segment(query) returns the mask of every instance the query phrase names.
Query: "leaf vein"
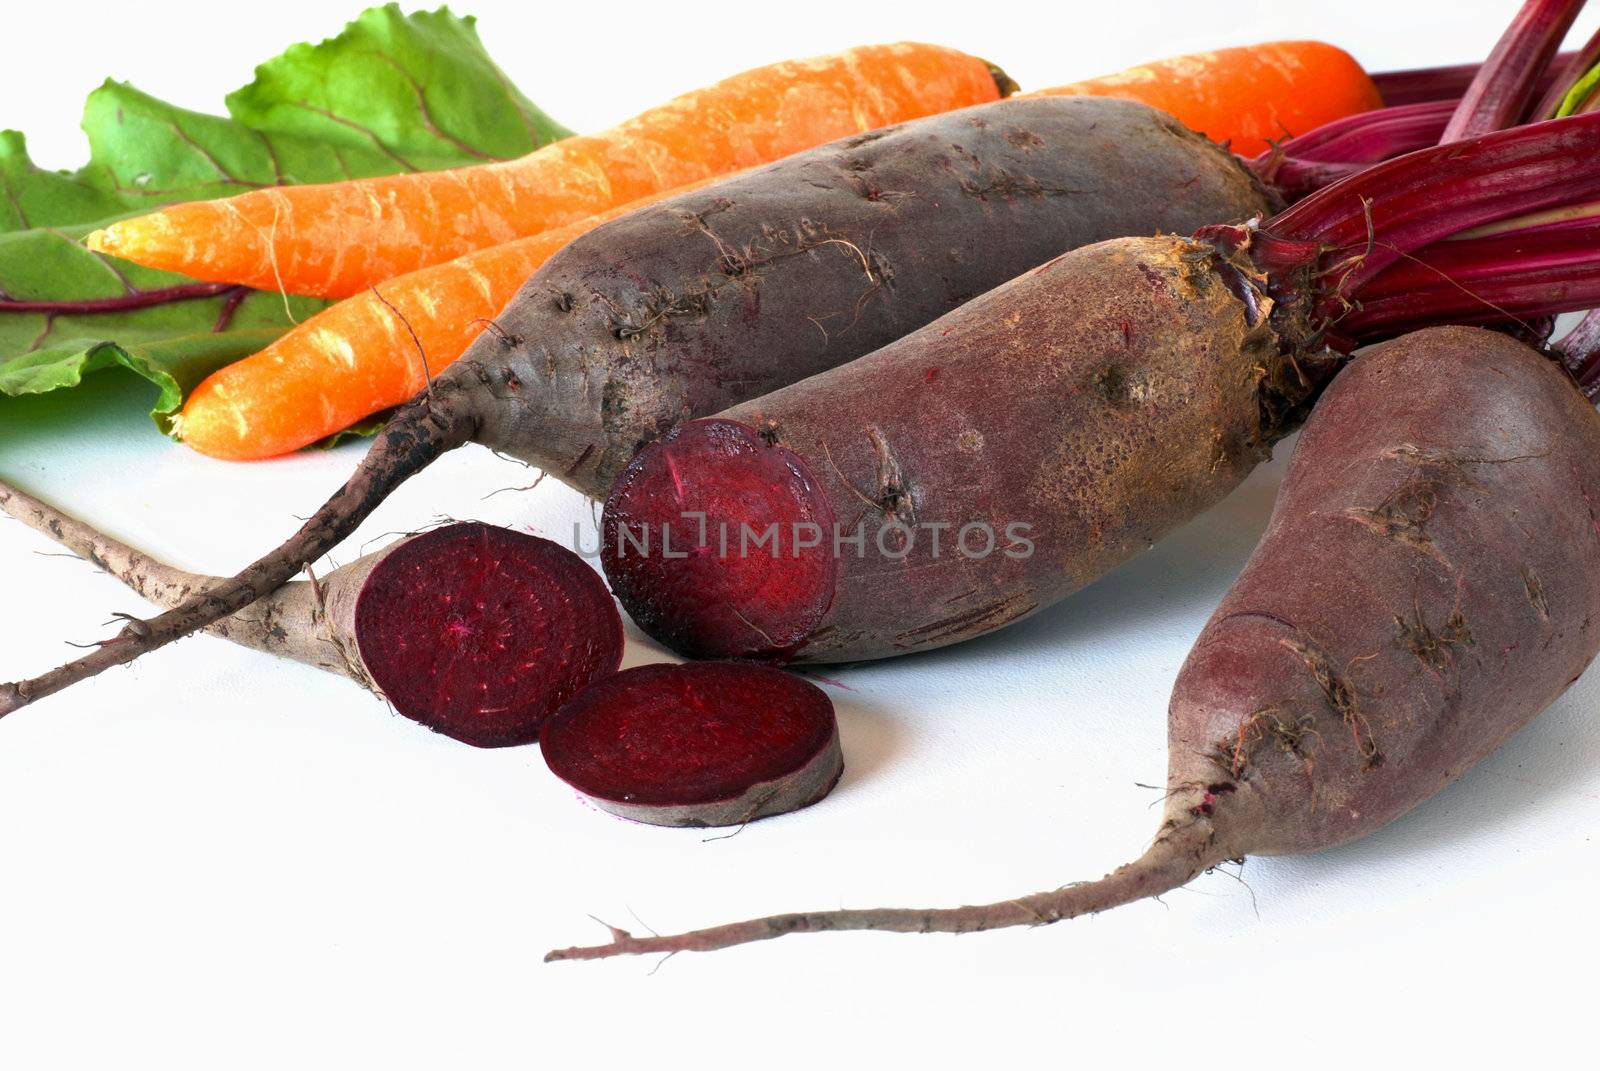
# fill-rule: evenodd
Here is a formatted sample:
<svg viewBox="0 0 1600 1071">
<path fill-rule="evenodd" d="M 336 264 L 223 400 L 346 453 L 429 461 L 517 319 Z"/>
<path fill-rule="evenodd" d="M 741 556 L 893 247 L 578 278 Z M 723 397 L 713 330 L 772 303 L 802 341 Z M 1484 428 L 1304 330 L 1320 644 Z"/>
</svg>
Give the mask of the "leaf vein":
<svg viewBox="0 0 1600 1071">
<path fill-rule="evenodd" d="M 3 183 L 6 198 L 15 212 L 19 223 L 19 229 L 30 229 L 31 225 L 13 186 L 9 177 L 0 174 L 0 183 Z"/>
<path fill-rule="evenodd" d="M 488 162 L 499 158 L 480 150 L 441 128 L 435 120 L 425 94 L 424 85 L 420 82 L 395 59 L 382 53 L 371 54 L 391 66 L 409 84 L 416 96 L 419 117 L 426 131 L 437 139 L 452 145 L 465 154 Z"/>
<path fill-rule="evenodd" d="M 234 175 L 224 167 L 212 153 L 192 137 L 174 120 L 166 123 L 181 140 L 195 150 L 222 178 L 225 182 L 251 188 L 264 188 L 267 184 L 249 181 Z"/>
<path fill-rule="evenodd" d="M 371 141 L 375 147 L 398 163 L 408 172 L 416 172 L 422 170 L 387 145 L 373 130 L 359 123 L 305 101 L 297 101 L 292 104 L 335 123 L 357 131 Z"/>
</svg>

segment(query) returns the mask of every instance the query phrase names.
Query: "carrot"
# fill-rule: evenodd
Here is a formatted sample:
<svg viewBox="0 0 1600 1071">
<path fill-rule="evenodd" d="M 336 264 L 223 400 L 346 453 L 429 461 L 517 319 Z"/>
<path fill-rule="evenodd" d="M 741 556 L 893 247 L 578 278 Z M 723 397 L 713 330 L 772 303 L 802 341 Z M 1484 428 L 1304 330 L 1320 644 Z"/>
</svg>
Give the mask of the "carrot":
<svg viewBox="0 0 1600 1071">
<path fill-rule="evenodd" d="M 1013 84 L 986 62 L 948 48 L 913 43 L 862 46 L 831 55 L 756 68 L 673 99 L 602 133 L 565 139 L 516 160 L 443 171 L 255 191 L 231 198 L 183 204 L 115 224 L 90 236 L 90 249 L 197 278 L 327 297 L 345 297 L 407 272 L 580 220 L 655 193 L 769 162 L 835 139 L 913 118 L 995 100 Z"/>
<path fill-rule="evenodd" d="M 308 319 L 258 353 L 215 372 L 192 392 L 173 429 L 188 446 L 208 456 L 229 460 L 257 460 L 288 453 L 340 431 L 371 414 L 405 402 L 424 388 L 431 377 L 455 362 L 539 267 L 578 236 L 641 207 L 711 184 L 711 179 L 682 188 L 664 191 L 573 223 L 402 275 L 342 301 Z"/>
<path fill-rule="evenodd" d="M 1319 41 L 1284 41 L 1177 56 L 1067 85 L 1036 91 L 1025 96 L 1085 95 L 1108 96 L 1139 101 L 1167 112 L 1188 126 L 1248 157 L 1269 149 L 1271 142 L 1306 132 L 1328 122 L 1383 106 L 1383 102 L 1371 78 L 1346 51 Z"/>
</svg>

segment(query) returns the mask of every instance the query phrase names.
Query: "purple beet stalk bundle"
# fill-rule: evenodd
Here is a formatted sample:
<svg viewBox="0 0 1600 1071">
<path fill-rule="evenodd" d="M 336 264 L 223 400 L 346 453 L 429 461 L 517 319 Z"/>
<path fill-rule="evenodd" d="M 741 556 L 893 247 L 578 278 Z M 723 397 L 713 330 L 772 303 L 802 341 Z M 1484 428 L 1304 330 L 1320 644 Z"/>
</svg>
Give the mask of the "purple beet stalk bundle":
<svg viewBox="0 0 1600 1071">
<path fill-rule="evenodd" d="M 1412 151 L 1524 123 L 1577 114 L 1595 107 L 1593 98 L 1568 102 L 1569 93 L 1600 61 L 1600 32 L 1579 51 L 1557 55 L 1556 49 L 1584 5 L 1572 0 L 1531 0 L 1521 8 L 1485 64 L 1379 74 L 1373 79 L 1388 107 L 1339 119 L 1284 143 L 1250 162 L 1256 173 L 1291 202 L 1374 164 Z"/>
</svg>

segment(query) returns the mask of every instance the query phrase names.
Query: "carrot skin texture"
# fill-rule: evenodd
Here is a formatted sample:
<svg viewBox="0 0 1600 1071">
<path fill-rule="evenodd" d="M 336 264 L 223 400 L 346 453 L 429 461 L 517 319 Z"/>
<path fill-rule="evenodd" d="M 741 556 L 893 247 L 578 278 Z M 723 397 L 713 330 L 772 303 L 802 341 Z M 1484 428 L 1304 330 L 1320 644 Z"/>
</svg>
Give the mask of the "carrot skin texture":
<svg viewBox="0 0 1600 1071">
<path fill-rule="evenodd" d="M 491 277 L 497 299 L 522 265 L 564 243 L 552 232 L 378 287 L 417 330 L 436 375 L 477 313 L 496 322 L 470 350 L 499 382 L 507 426 L 485 432 L 494 445 L 598 494 L 640 445 L 683 419 L 709 413 L 871 351 L 1066 249 L 1105 238 L 1195 227 L 1272 211 L 1276 199 L 1228 155 L 1149 108 L 1112 99 L 1005 101 L 846 139 L 645 207 L 578 237 L 554 254 L 505 308 L 478 295 L 479 277 Z M 213 375 L 186 407 L 180 434 L 204 453 L 233 458 L 270 456 L 314 441 L 423 388 L 422 368 L 409 334 L 377 296 L 368 292 L 310 320 L 271 349 Z M 380 332 L 371 363 L 346 336 L 357 330 Z M 306 345 L 316 348 L 305 366 L 291 366 L 290 353 Z M 445 303 L 446 286 L 469 304 L 464 308 Z"/>
<path fill-rule="evenodd" d="M 1346 51 L 1319 41 L 1288 41 L 1230 48 L 1160 60 L 1112 74 L 1030 93 L 1024 96 L 1083 95 L 1108 96 L 1140 101 L 1167 112 L 1186 125 L 1248 157 L 1266 151 L 1274 141 L 1305 133 L 1331 121 L 1384 106 L 1374 82 Z"/>
<path fill-rule="evenodd" d="M 683 191 L 668 191 L 583 220 L 400 276 L 345 299 L 307 319 L 257 354 L 216 371 L 193 391 L 176 423 L 178 436 L 189 446 L 208 456 L 230 460 L 258 460 L 291 452 L 330 436 L 381 410 L 399 405 L 423 390 L 429 379 L 454 363 L 532 275 L 567 244 L 604 223 Z"/>
<path fill-rule="evenodd" d="M 901 121 L 999 99 L 996 77 L 986 62 L 940 46 L 901 43 L 859 47 L 829 56 L 784 62 L 754 69 L 674 99 L 598 134 L 560 140 L 517 160 L 444 171 L 256 191 L 221 200 L 185 203 L 114 225 L 91 238 L 92 249 L 200 279 L 327 297 L 347 297 L 391 277 L 583 219 L 648 195 L 773 161 L 830 140 Z"/>
<path fill-rule="evenodd" d="M 1260 815 L 1234 836 L 1239 850 L 1266 854 L 1313 851 L 1365 835 L 1423 801 L 1491 751 L 1560 695 L 1600 650 L 1600 538 L 1590 506 L 1600 499 L 1600 418 L 1555 363 L 1504 335 L 1454 326 L 1417 332 L 1368 351 L 1340 373 L 1319 403 L 1299 440 L 1265 535 L 1239 578 L 1207 624 L 1177 680 L 1172 706 L 1170 783 L 1223 777 L 1240 785 L 1226 807 Z"/>
</svg>

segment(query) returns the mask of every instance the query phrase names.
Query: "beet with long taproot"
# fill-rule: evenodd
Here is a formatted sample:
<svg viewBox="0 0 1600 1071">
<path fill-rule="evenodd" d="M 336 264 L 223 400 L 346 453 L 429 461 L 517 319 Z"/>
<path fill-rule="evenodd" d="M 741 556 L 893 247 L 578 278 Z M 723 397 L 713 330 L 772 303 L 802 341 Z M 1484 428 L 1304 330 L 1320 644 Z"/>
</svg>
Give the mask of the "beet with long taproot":
<svg viewBox="0 0 1600 1071">
<path fill-rule="evenodd" d="M 448 450 L 472 441 L 532 463 L 589 494 L 600 496 L 639 448 L 681 421 L 710 414 L 869 353 L 1066 249 L 1121 235 L 1190 230 L 1205 224 L 1242 220 L 1271 210 L 1277 199 L 1235 158 L 1157 111 L 1132 102 L 1100 98 L 1042 98 L 967 109 L 845 139 L 630 214 L 579 237 L 538 271 L 485 334 L 380 432 L 357 472 L 287 543 L 187 605 L 127 629 L 70 667 L 0 689 L 0 714 L 229 615 L 288 580 L 343 539 L 399 484 Z"/>
<path fill-rule="evenodd" d="M 616 606 L 598 575 L 574 553 L 549 540 L 478 522 L 461 522 L 411 536 L 319 577 L 292 582 L 210 626 L 207 631 L 236 643 L 346 676 L 386 699 L 398 713 L 442 734 L 482 748 L 526 744 L 537 739 L 542 721 L 590 683 L 616 671 L 621 659 L 624 636 Z M 116 577 L 153 604 L 170 608 L 222 581 L 169 566 L 8 485 L 0 484 L 0 508 Z"/>
<path fill-rule="evenodd" d="M 1503 334 L 1472 328 L 1441 328 L 1413 333 L 1360 355 L 1329 387 L 1298 443 L 1266 532 L 1241 575 L 1206 625 L 1177 678 L 1170 709 L 1168 792 L 1156 841 L 1142 857 L 1101 879 L 991 904 L 922 910 L 874 909 L 792 913 L 672 936 L 637 938 L 619 930 L 610 945 L 553 951 L 551 960 L 712 949 L 794 933 L 842 930 L 961 932 L 1049 923 L 1159 895 L 1228 860 L 1253 855 L 1304 853 L 1333 847 L 1376 830 L 1432 796 L 1494 750 L 1560 696 L 1600 651 L 1600 531 L 1592 504 L 1600 499 L 1600 415 L 1555 362 Z"/>
</svg>

